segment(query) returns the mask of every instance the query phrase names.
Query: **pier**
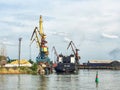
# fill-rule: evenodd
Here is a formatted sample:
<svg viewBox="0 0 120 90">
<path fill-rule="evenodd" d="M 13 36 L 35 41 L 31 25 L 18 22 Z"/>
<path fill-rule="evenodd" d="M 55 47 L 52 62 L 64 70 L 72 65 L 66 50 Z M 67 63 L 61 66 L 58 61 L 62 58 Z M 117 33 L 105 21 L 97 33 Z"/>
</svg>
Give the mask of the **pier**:
<svg viewBox="0 0 120 90">
<path fill-rule="evenodd" d="M 91 66 L 83 65 L 79 65 L 78 68 L 81 69 L 105 69 L 116 70 L 120 70 L 120 66 Z"/>
</svg>

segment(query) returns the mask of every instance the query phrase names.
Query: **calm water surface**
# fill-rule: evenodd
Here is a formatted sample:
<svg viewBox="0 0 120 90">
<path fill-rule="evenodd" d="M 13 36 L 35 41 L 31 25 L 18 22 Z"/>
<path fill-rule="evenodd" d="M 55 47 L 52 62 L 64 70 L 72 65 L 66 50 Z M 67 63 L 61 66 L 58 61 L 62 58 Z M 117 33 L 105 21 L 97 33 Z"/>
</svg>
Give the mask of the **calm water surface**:
<svg viewBox="0 0 120 90">
<path fill-rule="evenodd" d="M 78 74 L 58 75 L 55 73 L 54 73 L 50 75 L 41 76 L 39 75 L 0 75 L 0 90 L 120 90 L 120 71 L 108 70 L 98 70 L 99 74 L 99 83 L 97 84 L 95 83 L 96 71 L 97 70 L 79 70 Z"/>
</svg>

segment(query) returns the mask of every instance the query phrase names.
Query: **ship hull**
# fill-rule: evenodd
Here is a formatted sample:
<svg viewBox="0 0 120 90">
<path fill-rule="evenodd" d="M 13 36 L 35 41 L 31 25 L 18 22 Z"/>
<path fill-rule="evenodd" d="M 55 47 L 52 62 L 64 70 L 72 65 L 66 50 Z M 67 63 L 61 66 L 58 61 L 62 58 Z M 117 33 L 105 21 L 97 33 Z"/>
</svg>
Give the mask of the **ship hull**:
<svg viewBox="0 0 120 90">
<path fill-rule="evenodd" d="M 56 67 L 55 68 L 56 73 L 60 73 L 64 72 L 71 73 L 76 71 L 76 67 L 75 63 L 58 63 Z"/>
</svg>

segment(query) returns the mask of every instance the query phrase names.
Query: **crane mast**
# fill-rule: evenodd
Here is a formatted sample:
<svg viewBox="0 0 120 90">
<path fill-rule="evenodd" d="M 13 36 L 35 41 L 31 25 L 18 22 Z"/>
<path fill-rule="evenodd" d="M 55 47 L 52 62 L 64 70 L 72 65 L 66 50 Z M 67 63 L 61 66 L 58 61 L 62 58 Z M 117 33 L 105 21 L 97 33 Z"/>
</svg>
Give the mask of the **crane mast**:
<svg viewBox="0 0 120 90">
<path fill-rule="evenodd" d="M 39 26 L 40 31 L 39 29 L 40 35 L 43 35 L 44 34 L 43 29 L 43 25 L 42 16 L 40 14 Z"/>
</svg>

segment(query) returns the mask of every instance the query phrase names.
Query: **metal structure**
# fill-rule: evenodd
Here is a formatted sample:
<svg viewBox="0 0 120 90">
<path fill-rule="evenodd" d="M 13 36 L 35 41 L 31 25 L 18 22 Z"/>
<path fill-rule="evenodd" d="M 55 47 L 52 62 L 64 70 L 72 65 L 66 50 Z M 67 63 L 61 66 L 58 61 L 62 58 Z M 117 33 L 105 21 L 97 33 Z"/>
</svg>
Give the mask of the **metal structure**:
<svg viewBox="0 0 120 90">
<path fill-rule="evenodd" d="M 54 56 L 55 54 L 54 61 L 55 63 L 56 61 L 56 60 L 55 60 L 57 56 L 57 60 L 58 61 L 59 56 L 56 50 L 55 46 L 53 46 L 52 51 L 54 51 Z"/>
<path fill-rule="evenodd" d="M 36 63 L 37 61 L 38 65 L 42 65 L 41 64 L 43 65 L 44 64 L 47 66 L 45 67 L 50 66 L 50 60 L 48 56 L 49 52 L 48 51 L 48 47 L 46 46 L 47 42 L 46 39 L 46 35 L 43 30 L 43 25 L 42 16 L 40 16 L 39 24 L 39 28 L 37 27 L 36 26 L 32 34 L 31 39 L 31 44 L 35 41 L 39 49 L 39 53 L 37 57 L 36 58 Z"/>
<path fill-rule="evenodd" d="M 3 66 L 7 63 L 7 60 L 6 55 L 7 57 L 6 53 L 6 49 L 5 44 L 1 43 L 0 48 L 0 65 Z"/>
<path fill-rule="evenodd" d="M 3 43 L 1 43 L 0 46 L 0 56 L 7 56 L 6 53 L 6 45 Z"/>
<path fill-rule="evenodd" d="M 39 53 L 37 57 L 36 56 L 36 60 L 39 64 L 39 62 L 48 62 L 49 64 L 50 60 L 48 56 L 49 52 L 48 51 L 48 47 L 46 46 L 47 42 L 45 39 L 46 39 L 46 36 L 44 32 L 43 31 L 43 25 L 42 16 L 40 16 L 39 27 L 40 28 L 36 27 L 35 28 L 32 34 L 31 39 L 31 43 L 32 45 L 33 41 L 36 41 L 36 43 L 39 48 Z"/>
<path fill-rule="evenodd" d="M 19 57 L 18 55 L 19 62 L 18 60 L 18 65 L 20 68 L 20 61 L 21 57 L 20 59 L 21 53 L 21 44 L 22 38 L 20 36 L 19 41 L 19 55 L 18 53 Z"/>
<path fill-rule="evenodd" d="M 70 41 L 69 45 L 68 45 L 67 49 L 69 49 L 70 45 L 75 56 L 76 63 L 79 64 L 80 55 L 79 57 L 78 53 L 79 49 L 77 49 L 74 43 L 72 42 L 74 41 Z"/>
<path fill-rule="evenodd" d="M 54 68 L 57 74 L 58 73 L 73 73 L 78 71 L 78 67 L 79 61 L 78 61 L 80 58 L 79 54 L 78 56 L 78 51 L 79 51 L 76 47 L 72 41 L 69 43 L 67 50 L 71 45 L 72 50 L 74 54 L 72 54 L 68 56 L 62 54 L 58 54 L 54 46 L 53 48 L 55 56 L 56 54 L 57 60 L 56 58 L 57 62 L 55 63 L 54 64 Z"/>
<path fill-rule="evenodd" d="M 54 51 L 54 53 L 58 58 L 59 56 L 56 50 L 55 46 L 53 46 L 52 51 Z"/>
</svg>

